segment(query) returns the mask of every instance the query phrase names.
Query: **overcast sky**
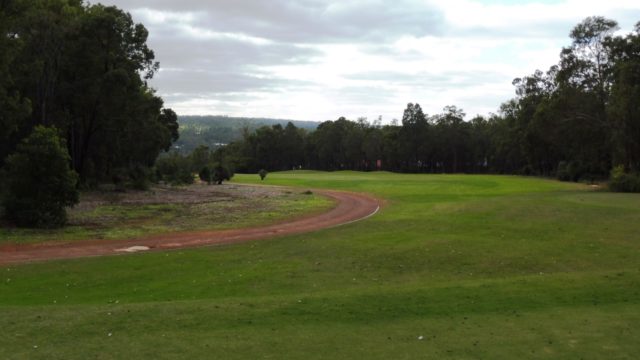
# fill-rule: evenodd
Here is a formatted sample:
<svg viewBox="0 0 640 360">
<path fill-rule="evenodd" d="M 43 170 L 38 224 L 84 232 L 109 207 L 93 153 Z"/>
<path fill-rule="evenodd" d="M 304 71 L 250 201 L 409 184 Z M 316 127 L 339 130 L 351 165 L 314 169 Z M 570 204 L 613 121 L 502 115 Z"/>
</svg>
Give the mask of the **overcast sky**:
<svg viewBox="0 0 640 360">
<path fill-rule="evenodd" d="M 511 79 L 529 74 L 538 69 L 545 70 L 557 62 L 560 49 L 570 43 L 568 32 L 587 16 L 600 15 L 619 21 L 622 33 L 628 33 L 640 19 L 640 0 L 291 0 L 107 0 L 102 3 L 117 6 L 131 13 L 135 21 L 143 23 L 150 31 L 149 43 L 162 67 L 151 84 L 165 100 L 165 105 L 182 115 L 219 115 L 281 118 L 303 120 L 329 120 L 344 116 L 351 119 L 365 116 L 372 120 L 381 115 L 385 123 L 400 117 L 408 102 L 419 102 L 427 114 L 440 113 L 445 105 L 457 105 L 470 115 L 496 113 L 500 104 L 514 96 Z"/>
</svg>

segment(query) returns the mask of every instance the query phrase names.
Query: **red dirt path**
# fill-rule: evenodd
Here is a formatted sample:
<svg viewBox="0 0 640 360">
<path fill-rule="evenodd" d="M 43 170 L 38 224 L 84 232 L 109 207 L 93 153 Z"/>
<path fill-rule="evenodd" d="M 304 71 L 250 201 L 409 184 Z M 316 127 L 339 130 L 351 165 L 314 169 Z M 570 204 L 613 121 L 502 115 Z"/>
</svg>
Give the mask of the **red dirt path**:
<svg viewBox="0 0 640 360">
<path fill-rule="evenodd" d="M 266 239 L 278 236 L 305 233 L 346 224 L 366 218 L 376 213 L 380 206 L 379 200 L 364 194 L 325 190 L 315 190 L 320 194 L 336 200 L 338 205 L 326 213 L 260 227 L 215 231 L 185 232 L 123 240 L 89 240 L 64 243 L 56 242 L 48 242 L 36 244 L 6 245 L 0 246 L 0 265 L 5 265 L 38 261 L 112 255 L 127 254 L 122 250 L 136 246 L 148 247 L 148 251 L 157 251 L 173 249 L 236 243 L 246 241 Z"/>
</svg>

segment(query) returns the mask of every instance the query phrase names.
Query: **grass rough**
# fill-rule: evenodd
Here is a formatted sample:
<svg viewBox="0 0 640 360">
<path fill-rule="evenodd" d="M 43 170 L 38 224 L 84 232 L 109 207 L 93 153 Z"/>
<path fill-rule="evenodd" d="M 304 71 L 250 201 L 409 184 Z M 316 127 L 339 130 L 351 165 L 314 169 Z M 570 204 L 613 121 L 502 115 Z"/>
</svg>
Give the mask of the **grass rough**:
<svg viewBox="0 0 640 360">
<path fill-rule="evenodd" d="M 109 192 L 103 193 L 83 193 L 84 201 L 77 207 L 69 210 L 70 225 L 59 229 L 28 229 L 9 226 L 0 226 L 0 245 L 5 244 L 34 243 L 46 241 L 60 241 L 64 242 L 91 239 L 126 239 L 175 232 L 217 230 L 258 226 L 288 219 L 301 215 L 322 212 L 334 205 L 332 201 L 321 196 L 305 196 L 281 189 L 266 191 L 256 191 L 257 187 L 207 186 L 198 184 L 183 187 L 157 188 L 153 191 L 124 193 Z M 144 198 L 155 197 L 150 200 Z"/>
</svg>

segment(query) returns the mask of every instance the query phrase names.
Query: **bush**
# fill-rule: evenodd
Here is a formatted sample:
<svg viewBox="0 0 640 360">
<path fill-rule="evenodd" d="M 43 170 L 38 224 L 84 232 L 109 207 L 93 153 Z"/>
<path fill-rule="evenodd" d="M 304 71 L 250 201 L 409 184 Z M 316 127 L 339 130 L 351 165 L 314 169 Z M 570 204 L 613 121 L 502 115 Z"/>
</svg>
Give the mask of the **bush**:
<svg viewBox="0 0 640 360">
<path fill-rule="evenodd" d="M 160 156 L 156 162 L 156 175 L 157 179 L 174 185 L 191 184 L 194 182 L 194 177 L 191 168 L 191 163 L 188 158 L 182 156 L 176 153 L 171 153 L 166 155 Z"/>
<path fill-rule="evenodd" d="M 569 163 L 562 160 L 558 165 L 557 169 L 556 174 L 557 179 L 563 181 L 578 181 L 578 170 L 576 164 L 573 162 Z"/>
<path fill-rule="evenodd" d="M 230 180 L 233 176 L 233 174 L 229 167 L 223 164 L 218 164 L 214 166 L 213 181 L 220 185 L 223 181 L 227 180 L 226 181 Z"/>
<path fill-rule="evenodd" d="M 78 176 L 70 167 L 70 158 L 63 141 L 58 137 L 56 129 L 36 126 L 31 135 L 19 144 L 15 153 L 6 159 L 6 183 L 7 191 L 3 201 L 7 218 L 19 226 L 28 227 L 50 228 L 63 226 L 67 220 L 65 207 L 77 204 L 79 200 L 79 194 L 77 188 Z"/>
<path fill-rule="evenodd" d="M 207 184 L 211 184 L 212 180 L 211 173 L 211 171 L 208 166 L 205 166 L 200 170 L 199 175 L 200 181 L 207 182 Z"/>
<path fill-rule="evenodd" d="M 561 161 L 558 165 L 556 172 L 556 176 L 558 180 L 575 182 L 582 181 L 592 183 L 597 179 L 603 177 L 596 175 L 603 170 L 597 169 L 591 169 L 583 164 L 579 162 L 574 161 L 570 162 Z"/>
<path fill-rule="evenodd" d="M 265 169 L 261 169 L 258 173 L 262 181 L 263 180 L 266 178 L 266 177 L 268 173 Z"/>
<path fill-rule="evenodd" d="M 609 187 L 612 191 L 617 192 L 640 192 L 640 174 L 634 174 L 626 173 L 623 166 L 617 166 L 612 169 L 610 178 Z"/>
<path fill-rule="evenodd" d="M 133 189 L 140 190 L 148 190 L 150 185 L 150 179 L 152 178 L 152 174 L 149 168 L 138 164 L 131 167 L 128 172 L 129 177 L 130 181 L 130 185 Z"/>
</svg>

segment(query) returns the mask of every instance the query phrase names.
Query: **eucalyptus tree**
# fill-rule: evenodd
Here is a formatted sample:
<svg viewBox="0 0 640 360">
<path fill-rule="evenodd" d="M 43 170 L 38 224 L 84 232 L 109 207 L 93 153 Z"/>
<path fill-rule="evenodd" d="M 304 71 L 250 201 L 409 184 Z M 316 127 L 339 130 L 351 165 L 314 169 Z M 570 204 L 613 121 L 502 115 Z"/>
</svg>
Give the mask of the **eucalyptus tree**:
<svg viewBox="0 0 640 360">
<path fill-rule="evenodd" d="M 177 116 L 172 110 L 163 108 L 163 101 L 147 83 L 158 69 L 154 54 L 147 44 L 148 32 L 144 26 L 133 22 L 131 15 L 113 6 L 84 4 L 81 0 L 16 0 L 0 2 L 0 29 L 4 35 L 0 40 L 0 107 L 0 125 L 4 130 L 0 134 L 0 158 L 14 150 L 19 140 L 27 136 L 36 125 L 54 126 L 61 130 L 69 150 L 73 167 L 85 182 L 106 179 L 119 172 L 140 173 L 136 169 L 152 166 L 159 152 L 168 149 L 178 136 Z"/>
<path fill-rule="evenodd" d="M 629 171 L 640 172 L 640 34 L 640 22 L 635 25 L 634 31 L 626 36 L 612 39 L 608 44 L 614 64 L 612 75 L 611 99 L 608 108 L 608 116 L 612 129 L 613 165 L 621 165 Z"/>
</svg>

